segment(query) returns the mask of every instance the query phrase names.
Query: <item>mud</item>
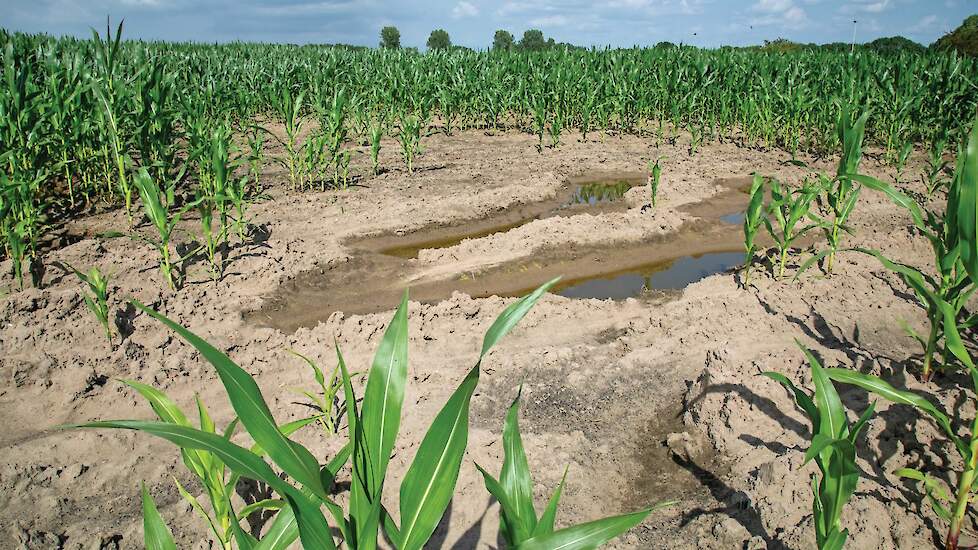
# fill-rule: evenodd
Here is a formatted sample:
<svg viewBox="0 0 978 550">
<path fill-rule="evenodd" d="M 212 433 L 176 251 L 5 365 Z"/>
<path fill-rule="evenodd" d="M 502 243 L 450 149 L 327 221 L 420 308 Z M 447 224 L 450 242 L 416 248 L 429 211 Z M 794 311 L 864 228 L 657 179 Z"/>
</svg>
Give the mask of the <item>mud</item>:
<svg viewBox="0 0 978 550">
<path fill-rule="evenodd" d="M 425 137 L 414 175 L 404 172 L 395 142 L 383 142 L 380 176 L 370 176 L 368 154 L 355 154 L 356 187 L 346 192 L 294 193 L 286 191 L 283 169 L 270 165 L 264 177 L 272 199 L 253 206 L 251 235 L 226 250 L 229 265 L 224 279 L 212 283 L 203 264 L 188 266 L 188 283 L 177 293 L 165 289 L 150 249 L 135 241 L 93 237 L 127 228 L 124 213 L 115 210 L 77 219 L 58 231 L 78 237 L 46 251 L 43 288 L 14 289 L 8 262 L 0 262 L 0 371 L 0 548 L 142 549 L 139 484 L 145 482 L 182 548 L 211 549 L 207 528 L 175 490 L 173 477 L 200 495 L 172 445 L 141 434 L 104 431 L 58 431 L 54 426 L 97 419 L 153 417 L 145 400 L 115 380 L 123 377 L 155 385 L 190 413 L 198 393 L 220 427 L 234 416 L 215 373 L 187 344 L 125 302 L 136 297 L 198 333 L 254 375 L 279 423 L 301 418 L 309 412 L 297 390 L 315 387 L 308 368 L 284 350 L 298 350 L 326 368 L 335 365 L 335 341 L 353 370 L 366 370 L 400 293 L 409 286 L 409 380 L 385 505 L 396 511 L 397 487 L 429 423 L 475 360 L 484 330 L 521 290 L 554 275 L 598 276 L 693 254 L 689 245 L 712 242 L 717 254 L 739 244 L 740 230 L 719 218 L 739 210 L 719 197 L 744 195 L 718 182 L 758 171 L 796 185 L 806 173 L 783 153 L 712 142 L 689 158 L 686 139 L 672 145 L 630 135 L 586 142 L 569 133 L 559 149 L 537 153 L 534 135 L 466 133 Z M 836 261 L 836 275 L 775 280 L 764 258 L 746 290 L 735 273 L 724 271 L 679 289 L 617 300 L 575 299 L 548 294 L 484 361 L 482 379 L 473 400 L 469 444 L 453 503 L 430 548 L 496 548 L 499 508 L 489 498 L 473 462 L 498 472 L 502 459 L 501 432 L 505 409 L 523 385 L 521 424 L 540 508 L 569 468 L 559 527 L 672 499 L 678 501 L 613 543 L 608 548 L 812 548 L 810 477 L 815 466 L 802 464 L 810 427 L 780 386 L 758 374 L 773 369 L 810 388 L 808 369 L 794 339 L 811 348 L 826 364 L 881 374 L 897 386 L 920 390 L 967 421 L 975 410 L 953 375 L 923 386 L 915 381 L 919 349 L 901 330 L 900 319 L 922 332 L 926 318 L 901 283 L 870 258 L 843 253 Z M 851 548 L 923 548 L 940 541 L 944 527 L 915 488 L 890 473 L 907 465 L 942 475 L 952 453 L 933 424 L 911 410 L 882 403 L 860 442 L 858 464 L 865 474 L 844 517 Z M 648 209 L 647 187 L 638 186 L 614 201 L 417 251 L 417 258 L 401 258 L 354 246 L 374 238 L 415 237 L 434 227 L 457 228 L 555 198 L 573 177 L 586 173 L 639 174 L 649 159 L 665 157 L 657 207 Z M 851 219 L 850 245 L 877 248 L 897 261 L 923 266 L 931 260 L 928 244 L 911 232 L 907 214 L 876 193 L 864 191 Z M 56 263 L 112 272 L 110 306 L 122 333 L 110 348 L 78 294 L 82 286 Z M 304 320 L 297 306 L 273 328 L 248 312 L 274 312 L 277 296 L 312 288 L 328 298 Z M 324 462 L 336 452 L 339 441 L 311 428 L 295 435 Z M 890 182 L 895 175 L 872 149 L 863 158 L 863 171 Z M 868 403 L 863 393 L 840 388 L 846 407 L 857 412 Z M 834 173 L 834 159 L 801 158 L 819 170 Z M 920 173 L 923 155 L 916 153 L 905 173 Z M 244 486 L 235 506 L 254 495 Z M 789 271 L 807 256 L 795 253 Z M 367 292 L 343 296 L 358 284 Z"/>
<path fill-rule="evenodd" d="M 523 295 L 549 280 L 562 276 L 554 292 L 577 288 L 568 296 L 586 298 L 625 298 L 639 293 L 589 295 L 582 291 L 590 280 L 613 278 L 624 273 L 660 271 L 684 256 L 732 252 L 742 247 L 742 237 L 721 218 L 742 212 L 748 199 L 742 190 L 748 178 L 726 178 L 713 182 L 721 191 L 706 199 L 680 207 L 678 211 L 688 219 L 671 232 L 657 234 L 642 242 L 606 242 L 590 246 L 570 242 L 563 246 L 538 248 L 530 255 L 502 263 L 473 266 L 463 271 L 452 270 L 454 263 L 451 258 L 443 258 L 440 266 L 423 265 L 407 260 L 401 251 L 452 247 L 467 239 L 476 239 L 507 232 L 541 216 L 528 217 L 527 213 L 538 212 L 570 217 L 563 210 L 573 204 L 567 197 L 580 196 L 581 182 L 614 182 L 624 179 L 619 175 L 598 179 L 593 173 L 569 179 L 555 198 L 508 209 L 497 217 L 503 223 L 485 222 L 423 229 L 405 236 L 387 235 L 350 243 L 351 257 L 341 264 L 322 266 L 304 273 L 266 298 L 262 309 L 245 315 L 246 320 L 288 332 L 326 320 L 335 313 L 364 314 L 391 309 L 399 302 L 401 285 L 391 285 L 391 280 L 408 282 L 410 297 L 422 303 L 437 303 L 457 291 L 479 298 L 491 296 L 515 297 Z M 402 239 L 414 244 L 391 247 L 388 242 Z M 509 221 L 512 216 L 522 216 L 515 226 Z M 687 282 L 692 282 L 703 277 L 690 277 Z M 660 288 L 680 289 L 683 285 Z M 590 209 L 584 216 L 595 216 Z"/>
</svg>

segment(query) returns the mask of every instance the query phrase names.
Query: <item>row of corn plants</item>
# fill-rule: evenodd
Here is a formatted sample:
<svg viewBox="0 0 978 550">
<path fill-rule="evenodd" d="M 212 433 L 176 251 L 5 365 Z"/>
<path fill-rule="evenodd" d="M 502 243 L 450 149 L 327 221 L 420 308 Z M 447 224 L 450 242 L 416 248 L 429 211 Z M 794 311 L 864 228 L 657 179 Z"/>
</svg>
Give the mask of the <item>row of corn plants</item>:
<svg viewBox="0 0 978 550">
<path fill-rule="evenodd" d="M 926 338 L 909 331 L 924 349 L 920 375 L 926 383 L 937 369 L 965 369 L 970 385 L 963 393 L 974 401 L 978 395 L 978 367 L 975 363 L 975 348 L 966 335 L 976 322 L 976 316 L 968 311 L 967 303 L 978 285 L 978 119 L 959 149 L 952 176 L 935 184 L 933 179 L 923 179 L 928 198 L 940 191 L 947 195 L 942 208 L 929 208 L 891 184 L 859 173 L 860 143 L 867 112 L 854 120 L 844 113 L 839 122 L 844 149 L 834 182 L 821 174 L 826 210 L 836 217 L 828 220 L 805 214 L 824 231 L 827 248 L 804 263 L 798 273 L 821 261 L 826 272 L 831 273 L 833 256 L 842 250 L 871 256 L 903 281 L 924 310 L 930 327 Z M 805 463 L 815 461 L 819 473 L 812 475 L 813 519 L 817 548 L 837 550 L 843 547 L 850 533 L 841 526 L 845 507 L 853 495 L 862 472 L 855 461 L 859 433 L 875 412 L 875 403 L 871 403 L 852 424 L 833 383 L 852 386 L 897 405 L 914 407 L 934 423 L 958 456 L 953 460 L 924 469 L 907 467 L 891 472 L 896 476 L 919 484 L 923 498 L 947 527 L 942 546 L 948 550 L 960 549 L 961 535 L 973 515 L 978 483 L 978 414 L 969 421 L 960 417 L 960 411 L 947 411 L 924 394 L 896 387 L 885 379 L 850 368 L 823 368 L 817 357 L 802 346 L 809 363 L 814 392 L 804 390 L 779 373 L 767 371 L 764 375 L 782 384 L 812 423 L 810 446 L 805 453 Z M 915 233 L 930 242 L 935 265 L 929 269 L 894 261 L 877 250 L 859 247 L 841 249 L 836 230 L 851 232 L 846 223 L 862 187 L 880 192 L 908 212 Z M 761 222 L 751 220 L 763 217 L 763 178 L 756 176 L 745 228 L 748 260 L 745 270 L 745 281 L 753 258 L 752 235 Z"/>
<path fill-rule="evenodd" d="M 404 50 L 379 50 L 241 43 L 213 45 L 122 40 L 122 24 L 86 39 L 0 32 L 3 79 L 0 93 L 0 240 L 19 281 L 36 261 L 46 229 L 60 220 L 106 202 L 124 208 L 131 225 L 139 224 L 137 176 L 142 167 L 164 190 L 162 205 L 170 210 L 196 198 L 201 160 L 215 131 L 227 126 L 246 157 L 236 170 L 249 172 L 247 193 L 261 195 L 264 164 L 281 163 L 293 189 L 345 187 L 354 182 L 352 159 L 360 152 L 370 157 L 370 173 L 381 173 L 379 152 L 385 136 L 398 143 L 406 171 L 412 172 L 424 135 L 478 128 L 492 132 L 519 129 L 537 134 L 540 148 L 559 146 L 572 128 L 585 140 L 630 132 L 672 142 L 687 135 L 691 154 L 709 141 L 722 140 L 798 151 L 827 152 L 840 147 L 835 104 L 863 104 L 875 114 L 865 129 L 866 140 L 883 149 L 883 158 L 902 168 L 915 144 L 924 144 L 933 163 L 922 176 L 932 187 L 939 185 L 946 146 L 958 140 L 978 101 L 978 61 L 944 53 L 883 55 L 863 50 L 850 55 L 822 50 L 785 54 L 727 48 L 704 50 L 691 47 L 575 50 L 558 48 L 545 52 L 434 52 L 424 55 Z"/>
</svg>

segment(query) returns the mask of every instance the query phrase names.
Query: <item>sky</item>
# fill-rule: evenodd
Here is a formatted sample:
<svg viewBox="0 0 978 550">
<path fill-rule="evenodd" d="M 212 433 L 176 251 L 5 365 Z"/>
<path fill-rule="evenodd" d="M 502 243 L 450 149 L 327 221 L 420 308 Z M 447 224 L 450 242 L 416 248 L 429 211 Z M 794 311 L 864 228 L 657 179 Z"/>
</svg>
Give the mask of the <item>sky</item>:
<svg viewBox="0 0 978 550">
<path fill-rule="evenodd" d="M 497 28 L 510 31 L 517 39 L 529 28 L 541 29 L 548 38 L 583 46 L 616 47 L 646 46 L 665 41 L 708 47 L 757 44 L 781 37 L 804 43 L 850 42 L 855 24 L 856 42 L 866 42 L 882 36 L 902 35 L 927 45 L 959 25 L 967 15 L 978 13 L 978 0 L 621 0 L 599 1 L 577 0 L 404 0 L 400 1 L 352 0 L 3 0 L 0 26 L 9 30 L 89 37 L 91 28 L 104 29 L 106 16 L 125 19 L 124 37 L 178 41 L 216 42 L 343 43 L 376 47 L 381 28 L 389 24 L 400 28 L 403 46 L 423 47 L 431 29 L 442 28 L 448 31 L 454 44 L 483 49 L 488 47 Z"/>
</svg>

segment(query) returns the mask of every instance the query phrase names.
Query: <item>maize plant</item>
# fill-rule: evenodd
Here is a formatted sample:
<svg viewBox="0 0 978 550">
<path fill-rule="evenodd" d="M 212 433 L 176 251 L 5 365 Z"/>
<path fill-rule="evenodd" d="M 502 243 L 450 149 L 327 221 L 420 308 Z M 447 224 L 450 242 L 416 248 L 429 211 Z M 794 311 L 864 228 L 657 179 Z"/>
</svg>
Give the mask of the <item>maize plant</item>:
<svg viewBox="0 0 978 550">
<path fill-rule="evenodd" d="M 756 250 L 756 238 L 765 215 L 764 199 L 765 193 L 765 178 L 755 173 L 753 176 L 748 205 L 745 213 L 743 225 L 745 253 L 745 262 L 743 270 L 743 284 L 745 288 L 749 285 L 750 271 L 753 263 Z"/>
<path fill-rule="evenodd" d="M 853 179 L 869 188 L 882 192 L 895 203 L 908 211 L 917 232 L 928 240 L 932 248 L 936 275 L 930 274 L 921 269 L 891 260 L 875 249 L 856 248 L 854 250 L 877 258 L 883 266 L 897 274 L 914 293 L 926 311 L 929 324 L 929 335 L 925 338 L 910 330 L 910 334 L 925 348 L 921 377 L 929 381 L 934 365 L 934 355 L 940 351 L 945 367 L 958 355 L 949 351 L 948 346 L 952 340 L 959 340 L 959 328 L 967 328 L 978 324 L 978 317 L 968 314 L 965 306 L 978 287 L 975 282 L 978 271 L 978 241 L 974 237 L 976 190 L 978 186 L 978 123 L 973 128 L 957 161 L 954 175 L 949 185 L 946 204 L 943 212 L 922 209 L 913 199 L 886 183 L 864 175 L 852 175 Z M 943 341 L 944 349 L 939 349 Z"/>
<path fill-rule="evenodd" d="M 347 137 L 346 116 L 348 99 L 345 93 L 341 89 L 334 92 L 332 101 L 328 108 L 323 108 L 323 113 L 321 117 L 320 131 L 324 139 L 324 144 L 328 155 L 327 162 L 332 168 L 332 179 L 334 188 L 339 188 L 344 170 L 343 162 L 344 156 L 343 145 Z M 325 190 L 325 183 L 323 182 L 321 190 Z"/>
<path fill-rule="evenodd" d="M 261 195 L 263 190 L 262 183 L 262 175 L 264 159 L 264 139 L 265 133 L 259 126 L 250 126 L 248 133 L 248 149 L 249 153 L 248 158 L 249 178 L 254 186 L 254 194 Z"/>
<path fill-rule="evenodd" d="M 949 163 L 944 158 L 944 152 L 946 148 L 946 141 L 942 139 L 934 141 L 928 151 L 927 163 L 927 167 L 921 178 L 927 190 L 927 197 L 929 198 L 939 189 L 947 184 L 946 179 L 942 176 Z"/>
<path fill-rule="evenodd" d="M 82 296 L 86 305 L 102 327 L 110 346 L 112 345 L 112 332 L 109 318 L 108 295 L 108 287 L 109 277 L 101 273 L 97 267 L 92 267 L 88 273 L 84 273 L 73 266 L 69 266 L 79 280 L 88 287 L 88 292 L 83 291 Z"/>
<path fill-rule="evenodd" d="M 648 179 L 648 183 L 650 195 L 650 203 L 653 209 L 656 206 L 659 184 L 661 176 L 661 167 L 660 162 L 665 157 L 658 157 L 655 161 L 649 160 L 648 165 L 649 174 Z"/>
<path fill-rule="evenodd" d="M 308 357 L 292 350 L 286 351 L 304 361 L 313 371 L 314 378 L 322 393 L 316 394 L 302 389 L 301 394 L 312 401 L 312 405 L 318 412 L 316 418 L 327 435 L 338 433 L 345 408 L 341 406 L 340 396 L 343 389 L 343 383 L 339 366 L 333 369 L 328 379 L 318 365 Z M 352 373 L 350 377 L 354 377 L 359 373 Z"/>
<path fill-rule="evenodd" d="M 973 420 L 968 435 L 962 439 L 951 424 L 951 416 L 924 397 L 910 391 L 898 390 L 881 378 L 849 369 L 831 368 L 825 370 L 828 377 L 837 382 L 856 386 L 896 404 L 910 405 L 930 417 L 954 446 L 960 456 L 963 467 L 956 473 L 957 481 L 952 491 L 953 498 L 942 486 L 940 481 L 927 473 L 914 468 L 904 468 L 895 472 L 898 476 L 919 481 L 924 484 L 925 493 L 936 514 L 949 524 L 945 542 L 945 550 L 956 550 L 963 523 L 978 490 L 978 484 L 974 483 L 978 470 L 978 416 Z M 978 371 L 960 340 L 948 344 L 962 363 L 966 364 L 970 374 L 974 391 L 978 391 Z M 942 473 L 941 478 L 946 480 L 946 475 Z"/>
<path fill-rule="evenodd" d="M 853 182 L 852 175 L 857 174 L 862 156 L 862 145 L 865 127 L 870 112 L 864 112 L 853 121 L 848 109 L 841 112 L 838 130 L 842 151 L 835 178 L 831 179 L 822 174 L 818 175 L 823 193 L 816 197 L 817 202 L 831 217 L 830 221 L 821 218 L 820 224 L 828 246 L 826 265 L 826 272 L 831 274 L 835 256 L 840 247 L 843 234 L 852 232 L 846 224 L 859 198 L 861 187 Z"/>
<path fill-rule="evenodd" d="M 500 503 L 500 535 L 509 548 L 549 550 L 556 548 L 568 550 L 595 548 L 627 531 L 640 523 L 655 510 L 675 504 L 674 502 L 662 502 L 640 511 L 601 519 L 556 530 L 554 524 L 567 473 L 566 470 L 542 514 L 538 516 L 534 506 L 532 480 L 519 429 L 518 415 L 521 389 L 508 410 L 503 430 L 504 461 L 498 480 L 480 466 L 476 465 L 483 477 L 487 491 Z"/>
<path fill-rule="evenodd" d="M 506 308 L 486 332 L 479 359 L 433 420 L 401 482 L 399 491 L 400 525 L 396 524 L 381 501 L 391 455 L 395 447 L 407 378 L 407 298 L 406 294 L 383 336 L 368 375 L 362 402 L 356 396 L 348 369 L 337 346 L 337 359 L 342 379 L 348 444 L 323 466 L 308 449 L 289 438 L 290 432 L 277 424 L 258 385 L 250 375 L 227 356 L 185 328 L 137 302 L 133 304 L 168 327 L 193 346 L 216 369 L 240 424 L 256 443 L 250 450 L 233 442 L 233 428 L 220 435 L 202 414 L 201 430 L 188 425 L 168 403 L 162 404 L 162 394 L 145 386 L 135 386 L 150 402 L 161 421 L 118 420 L 90 422 L 72 427 L 139 430 L 168 440 L 180 447 L 189 468 L 196 473 L 195 460 L 208 465 L 215 472 L 225 471 L 268 484 L 282 504 L 263 540 L 259 542 L 240 528 L 235 511 L 227 509 L 231 534 L 239 548 L 284 548 L 299 538 L 304 548 L 337 549 L 336 534 L 347 548 L 376 548 L 380 532 L 399 550 L 420 550 L 432 535 L 452 497 L 467 444 L 469 403 L 479 381 L 482 359 L 554 283 L 554 279 Z M 349 462 L 352 480 L 346 512 L 330 495 L 337 471 Z M 230 479 L 213 475 L 216 493 L 233 486 Z M 282 470 L 284 478 L 274 473 L 265 456 Z"/>
<path fill-rule="evenodd" d="M 375 119 L 370 122 L 368 131 L 369 135 L 370 151 L 372 172 L 375 176 L 380 174 L 379 165 L 379 155 L 381 148 L 381 141 L 384 135 L 385 129 L 383 122 L 379 119 Z"/>
<path fill-rule="evenodd" d="M 794 190 L 784 187 L 774 178 L 770 178 L 768 182 L 770 186 L 771 201 L 767 207 L 767 215 L 762 219 L 769 234 L 775 242 L 778 249 L 778 268 L 777 275 L 779 279 L 783 277 L 788 255 L 796 240 L 803 236 L 806 232 L 819 226 L 818 222 L 799 226 L 803 220 L 811 221 L 810 209 L 812 203 L 821 189 L 805 180 L 801 188 Z M 772 220 L 778 225 L 776 229 Z"/>
<path fill-rule="evenodd" d="M 272 105 L 275 111 L 282 121 L 285 134 L 285 138 L 279 138 L 277 134 L 266 129 L 266 133 L 273 136 L 285 150 L 285 159 L 275 159 L 288 170 L 290 182 L 293 189 L 298 189 L 301 175 L 299 170 L 301 151 L 299 143 L 299 135 L 304 124 L 303 113 L 303 104 L 305 92 L 301 91 L 294 93 L 290 88 L 283 88 L 276 97 L 272 98 Z"/>
<path fill-rule="evenodd" d="M 155 248 L 160 257 L 159 262 L 161 273 L 168 286 L 175 291 L 178 287 L 180 282 L 177 267 L 183 263 L 184 258 L 174 258 L 170 245 L 172 236 L 183 215 L 189 210 L 197 206 L 196 201 L 186 205 L 175 213 L 171 214 L 163 205 L 163 192 L 160 188 L 158 183 L 153 180 L 145 168 L 141 168 L 137 173 L 134 180 L 144 207 L 145 213 L 153 228 L 156 232 L 154 236 L 144 236 L 138 233 L 133 233 L 132 238 L 145 242 Z"/>
<path fill-rule="evenodd" d="M 813 513 L 817 547 L 821 550 L 841 550 L 848 537 L 848 529 L 842 529 L 841 519 L 844 508 L 854 493 L 861 473 L 856 463 L 856 438 L 875 411 L 875 403 L 871 403 L 853 424 L 849 425 L 844 407 L 825 369 L 810 351 L 798 343 L 810 363 L 815 390 L 813 395 L 797 387 L 787 378 L 779 373 L 767 371 L 761 374 L 783 385 L 792 395 L 796 404 L 808 417 L 812 425 L 810 446 L 805 453 L 805 463 L 815 460 L 820 475 L 812 477 Z"/>
<path fill-rule="evenodd" d="M 414 157 L 420 144 L 421 125 L 422 127 L 420 116 L 413 114 L 406 114 L 402 113 L 400 120 L 400 129 L 398 137 L 401 147 L 402 155 L 409 174 L 413 172 Z"/>
</svg>

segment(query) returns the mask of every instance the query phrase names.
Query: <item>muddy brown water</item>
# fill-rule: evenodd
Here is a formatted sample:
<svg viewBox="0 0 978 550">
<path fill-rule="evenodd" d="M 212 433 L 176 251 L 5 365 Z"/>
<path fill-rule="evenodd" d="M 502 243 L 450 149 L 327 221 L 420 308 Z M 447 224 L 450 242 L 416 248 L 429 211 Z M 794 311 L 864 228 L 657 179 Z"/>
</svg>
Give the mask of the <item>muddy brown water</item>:
<svg viewBox="0 0 978 550">
<path fill-rule="evenodd" d="M 571 177 L 552 199 L 508 207 L 484 219 L 462 220 L 439 226 L 428 227 L 422 230 L 404 234 L 388 234 L 347 242 L 352 248 L 408 259 L 417 258 L 420 250 L 444 248 L 456 245 L 467 239 L 474 239 L 511 230 L 538 219 L 561 216 L 569 216 L 585 212 L 596 214 L 603 212 L 623 211 L 628 207 L 619 201 L 630 188 L 645 183 L 646 175 L 634 173 L 610 173 L 596 180 L 588 176 Z"/>
<path fill-rule="evenodd" d="M 747 195 L 742 191 L 749 178 L 729 178 L 716 182 L 725 189 L 708 199 L 679 208 L 696 217 L 673 232 L 646 241 L 591 247 L 572 245 L 535 251 L 531 257 L 484 269 L 476 273 L 459 273 L 452 277 L 417 281 L 410 286 L 410 299 L 424 303 L 438 303 L 457 291 L 476 297 L 523 295 L 558 275 L 563 279 L 551 291 L 576 298 L 624 298 L 640 295 L 650 290 L 675 291 L 706 276 L 737 266 L 732 254 L 742 250 L 742 234 L 734 222 L 746 207 Z M 364 314 L 395 309 L 403 291 L 398 284 L 418 268 L 412 259 L 420 249 L 451 246 L 467 238 L 475 238 L 509 230 L 543 217 L 627 209 L 626 205 L 617 199 L 630 187 L 644 182 L 644 174 L 616 174 L 596 180 L 585 176 L 570 179 L 552 199 L 510 207 L 484 219 L 432 227 L 410 233 L 378 235 L 345 243 L 354 251 L 347 261 L 310 270 L 287 282 L 265 299 L 261 309 L 243 314 L 247 322 L 291 332 L 327 320 L 333 313 Z M 622 186 L 621 192 L 593 189 L 582 192 L 587 185 Z"/>
</svg>

